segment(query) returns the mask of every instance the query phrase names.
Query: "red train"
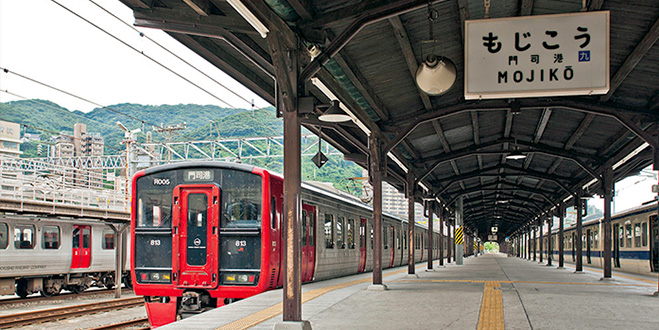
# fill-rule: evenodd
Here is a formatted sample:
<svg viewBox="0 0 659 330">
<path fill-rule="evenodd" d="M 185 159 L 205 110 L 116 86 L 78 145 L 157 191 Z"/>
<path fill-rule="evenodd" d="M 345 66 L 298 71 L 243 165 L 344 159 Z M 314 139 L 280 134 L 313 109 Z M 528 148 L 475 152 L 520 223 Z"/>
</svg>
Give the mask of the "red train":
<svg viewBox="0 0 659 330">
<path fill-rule="evenodd" d="M 282 285 L 281 266 L 281 217 L 283 202 L 283 178 L 260 168 L 241 164 L 217 162 L 188 162 L 154 167 L 137 173 L 133 180 L 131 266 L 134 289 L 136 294 L 145 296 L 145 303 L 152 328 L 160 326 Z M 327 279 L 372 270 L 373 231 L 369 220 L 372 216 L 372 209 L 351 195 L 319 185 L 302 183 L 302 278 L 304 282 Z M 383 255 L 382 264 L 385 268 L 407 264 L 407 220 L 385 215 L 383 219 Z M 415 260 L 420 263 L 427 255 L 427 230 L 417 225 L 415 241 Z M 435 258 L 439 257 L 439 233 L 435 232 L 433 249 Z"/>
</svg>

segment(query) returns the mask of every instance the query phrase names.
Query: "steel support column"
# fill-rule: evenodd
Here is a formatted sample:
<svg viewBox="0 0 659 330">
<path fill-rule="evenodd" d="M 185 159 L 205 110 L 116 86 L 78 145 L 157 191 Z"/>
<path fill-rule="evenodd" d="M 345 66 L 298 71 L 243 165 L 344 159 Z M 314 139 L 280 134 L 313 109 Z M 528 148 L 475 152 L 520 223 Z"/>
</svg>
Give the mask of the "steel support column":
<svg viewBox="0 0 659 330">
<path fill-rule="evenodd" d="M 428 228 L 427 232 L 428 238 L 428 256 L 427 269 L 432 271 L 433 267 L 434 246 L 433 227 L 434 220 L 433 217 L 433 202 L 428 201 L 424 203 L 426 205 L 428 220 Z"/>
<path fill-rule="evenodd" d="M 564 268 L 564 224 L 565 210 L 565 206 L 563 202 L 562 201 L 559 205 L 558 209 L 559 215 L 559 237 L 558 241 L 559 249 L 559 263 L 558 268 L 560 269 Z"/>
<path fill-rule="evenodd" d="M 548 227 L 548 236 L 547 257 L 547 266 L 552 266 L 553 256 L 553 239 L 552 235 L 553 219 L 553 213 L 547 221 Z"/>
<path fill-rule="evenodd" d="M 575 205 L 577 214 L 576 225 L 576 252 L 575 250 L 576 256 L 576 268 L 575 272 L 582 272 L 583 270 L 582 250 L 583 250 L 582 228 L 582 224 L 583 206 L 581 198 L 581 191 L 579 191 L 575 199 Z"/>
<path fill-rule="evenodd" d="M 410 173 L 408 173 L 407 180 L 407 187 L 408 209 L 408 240 L 410 243 L 408 251 L 408 274 L 415 274 L 415 251 L 416 243 L 414 239 L 415 215 L 414 204 L 415 200 L 414 196 L 415 184 L 415 180 L 414 176 Z"/>
<path fill-rule="evenodd" d="M 444 229 L 445 213 L 446 215 L 444 208 L 440 205 L 438 210 L 439 224 L 439 233 L 440 231 L 439 239 L 439 265 L 442 266 L 444 265 Z"/>
<path fill-rule="evenodd" d="M 532 245 L 533 243 L 532 250 L 532 259 L 534 262 L 537 261 L 537 251 L 536 232 L 536 228 L 533 228 L 533 226 L 531 227 L 532 235 Z"/>
<path fill-rule="evenodd" d="M 544 238 L 543 231 L 543 224 L 542 217 L 539 221 L 539 263 L 543 263 L 543 252 L 544 252 L 543 248 L 544 242 L 543 243 Z"/>
<path fill-rule="evenodd" d="M 373 186 L 373 233 L 374 237 L 373 258 L 373 285 L 382 285 L 382 251 L 383 247 L 382 240 L 382 177 L 384 170 L 384 160 L 382 156 L 382 142 L 372 134 L 369 138 L 370 168 L 369 166 L 371 183 Z"/>
<path fill-rule="evenodd" d="M 453 246 L 452 248 L 453 243 L 454 244 L 452 236 L 452 221 L 447 219 L 446 225 L 447 227 L 447 264 L 451 264 Z"/>
<path fill-rule="evenodd" d="M 455 229 L 456 227 L 456 265 L 463 265 L 464 247 L 465 235 L 463 225 L 463 197 L 461 196 L 456 199 L 456 214 L 455 218 L 456 222 Z M 460 238 L 461 240 L 460 244 L 457 243 Z"/>
<path fill-rule="evenodd" d="M 110 224 L 109 226 L 113 231 L 115 238 L 115 276 L 114 280 L 115 290 L 115 298 L 121 298 L 121 290 L 124 261 L 123 257 L 125 249 L 123 238 L 123 234 L 128 227 L 129 229 L 129 225 L 118 225 Z"/>
<path fill-rule="evenodd" d="M 602 186 L 604 191 L 604 199 L 603 242 L 603 257 L 604 261 L 603 268 L 603 278 L 611 278 L 612 274 L 612 252 L 611 217 L 611 206 L 614 186 L 613 171 L 611 167 L 604 169 Z"/>
</svg>

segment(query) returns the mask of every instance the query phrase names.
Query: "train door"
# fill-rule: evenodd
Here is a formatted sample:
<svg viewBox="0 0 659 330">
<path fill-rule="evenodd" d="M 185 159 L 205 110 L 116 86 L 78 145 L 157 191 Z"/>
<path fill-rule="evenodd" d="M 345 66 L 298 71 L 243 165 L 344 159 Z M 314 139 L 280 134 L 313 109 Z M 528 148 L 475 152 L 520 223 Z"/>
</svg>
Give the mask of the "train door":
<svg viewBox="0 0 659 330">
<path fill-rule="evenodd" d="M 659 223 L 657 215 L 650 216 L 650 235 L 651 233 L 650 242 L 651 242 L 650 247 L 650 257 L 651 267 L 653 272 L 659 272 Z"/>
<path fill-rule="evenodd" d="M 571 243 L 572 261 L 575 262 L 576 262 L 576 235 L 573 233 L 572 232 Z"/>
<path fill-rule="evenodd" d="M 586 238 L 586 244 L 587 262 L 589 264 L 591 264 L 591 252 L 592 236 L 592 232 L 589 228 L 587 231 Z"/>
<path fill-rule="evenodd" d="M 613 235 L 612 233 L 613 241 L 613 251 L 612 255 L 614 260 L 614 267 L 620 267 L 620 252 L 619 248 L 620 246 L 618 234 L 619 230 L 619 226 L 620 225 L 616 224 L 613 227 Z"/>
<path fill-rule="evenodd" d="M 394 266 L 395 253 L 396 249 L 395 250 L 396 238 L 396 233 L 395 228 L 394 226 L 390 226 L 391 230 L 391 236 L 390 255 L 390 262 L 389 266 L 390 268 Z"/>
<path fill-rule="evenodd" d="M 367 246 L 366 242 L 367 220 L 363 218 L 360 218 L 359 237 L 360 235 L 360 255 L 358 273 L 364 272 L 366 264 L 366 252 L 367 254 L 366 247 Z"/>
<path fill-rule="evenodd" d="M 91 263 L 91 226 L 85 225 L 73 225 L 72 240 L 72 257 L 71 268 L 89 268 Z"/>
<path fill-rule="evenodd" d="M 174 201 L 173 232 L 173 240 L 179 253 L 174 255 L 174 273 L 179 275 L 173 278 L 177 285 L 182 286 L 212 288 L 217 285 L 218 269 L 218 226 L 220 191 L 219 187 L 215 185 L 180 185 L 175 188 L 173 194 Z"/>
<path fill-rule="evenodd" d="M 309 205 L 303 204 L 302 225 L 301 239 L 302 253 L 301 267 L 302 271 L 302 282 L 312 281 L 315 263 L 315 207 Z"/>
</svg>

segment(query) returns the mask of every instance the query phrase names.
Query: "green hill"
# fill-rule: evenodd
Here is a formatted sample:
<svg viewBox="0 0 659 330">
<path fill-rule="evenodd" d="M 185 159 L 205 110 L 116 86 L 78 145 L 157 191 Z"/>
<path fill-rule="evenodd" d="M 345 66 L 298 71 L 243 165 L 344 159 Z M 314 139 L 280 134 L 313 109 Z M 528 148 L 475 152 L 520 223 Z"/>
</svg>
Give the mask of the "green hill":
<svg viewBox="0 0 659 330">
<path fill-rule="evenodd" d="M 83 123 L 87 125 L 87 132 L 98 133 L 105 139 L 105 154 L 120 154 L 124 148 L 120 143 L 123 138 L 123 132 L 115 123 L 120 120 L 128 129 L 143 129 L 137 138 L 139 142 L 145 142 L 145 132 L 151 131 L 151 124 L 160 125 L 178 124 L 185 122 L 187 127 L 179 136 L 175 137 L 175 141 L 202 140 L 214 140 L 219 138 L 239 138 L 273 136 L 281 136 L 283 131 L 282 119 L 274 118 L 274 109 L 254 110 L 221 108 L 217 106 L 187 104 L 154 106 L 124 103 L 96 109 L 90 112 L 70 111 L 52 102 L 43 100 L 28 100 L 0 103 L 0 120 L 10 121 L 26 125 L 25 132 L 39 134 L 44 144 L 49 138 L 62 132 L 72 135 L 73 123 Z M 320 169 L 316 168 L 310 159 L 303 159 L 302 177 L 307 180 L 332 182 L 337 188 L 346 190 L 346 178 L 361 176 L 362 168 L 353 163 L 344 161 L 342 156 L 331 156 L 327 164 Z M 282 158 L 252 160 L 253 164 L 279 173 L 283 173 Z M 20 147 L 24 152 L 23 157 L 37 157 L 36 152 L 38 142 L 26 142 Z M 247 161 L 250 154 L 256 154 L 253 150 L 243 149 L 244 161 Z M 153 141 L 163 141 L 163 137 L 153 132 Z M 314 139 L 305 143 L 317 143 Z M 273 145 L 273 149 L 281 147 Z"/>
</svg>

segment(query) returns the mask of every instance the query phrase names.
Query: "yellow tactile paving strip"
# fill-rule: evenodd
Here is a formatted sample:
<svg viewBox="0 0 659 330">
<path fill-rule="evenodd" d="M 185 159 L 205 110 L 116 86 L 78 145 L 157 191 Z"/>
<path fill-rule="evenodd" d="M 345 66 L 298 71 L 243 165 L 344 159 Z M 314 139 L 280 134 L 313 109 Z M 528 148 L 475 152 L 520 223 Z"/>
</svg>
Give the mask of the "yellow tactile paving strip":
<svg viewBox="0 0 659 330">
<path fill-rule="evenodd" d="M 486 281 L 482 300 L 477 330 L 504 330 L 503 304 L 503 299 L 499 281 Z"/>
<path fill-rule="evenodd" d="M 255 326 L 276 316 L 283 312 L 283 303 L 280 303 L 232 322 L 216 329 L 217 330 L 233 330 L 246 329 Z M 302 304 L 314 299 L 329 292 L 358 284 L 372 282 L 372 277 L 366 278 L 338 284 L 322 288 L 312 290 L 302 293 Z M 383 274 L 383 277 L 387 277 L 402 273 L 407 271 L 407 269 L 402 269 L 400 270 Z"/>
</svg>

